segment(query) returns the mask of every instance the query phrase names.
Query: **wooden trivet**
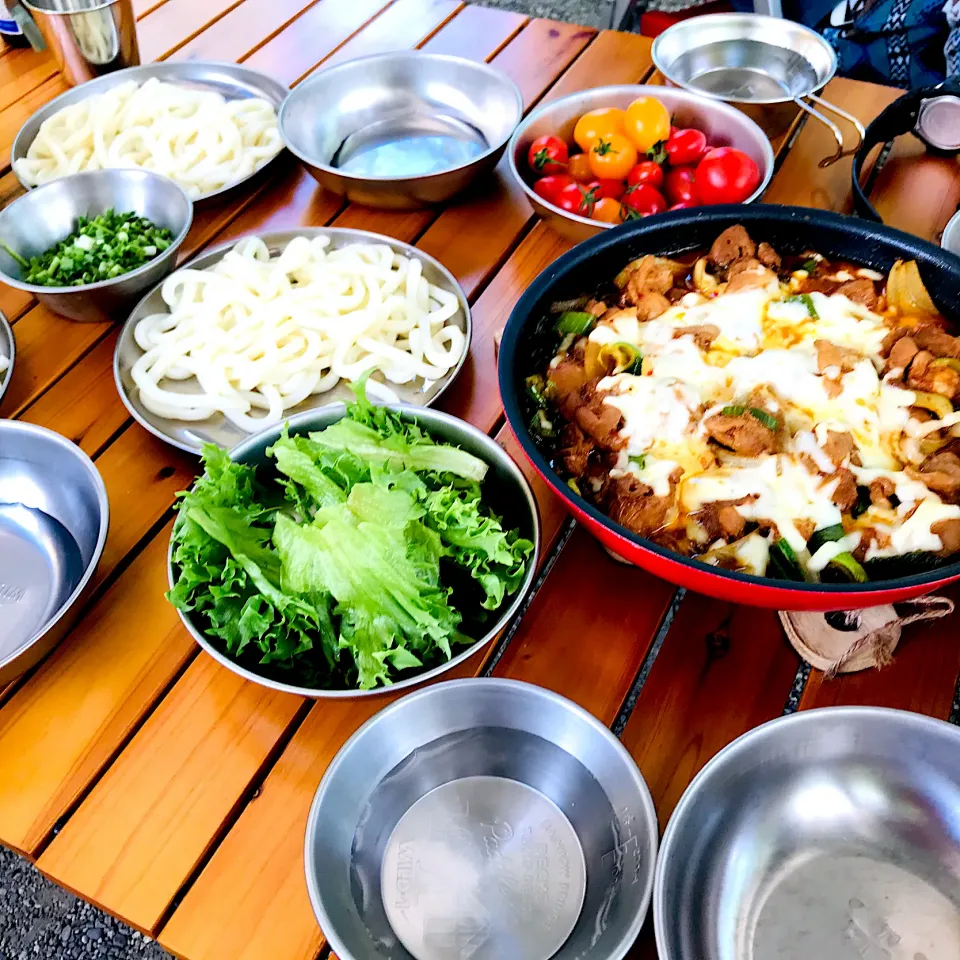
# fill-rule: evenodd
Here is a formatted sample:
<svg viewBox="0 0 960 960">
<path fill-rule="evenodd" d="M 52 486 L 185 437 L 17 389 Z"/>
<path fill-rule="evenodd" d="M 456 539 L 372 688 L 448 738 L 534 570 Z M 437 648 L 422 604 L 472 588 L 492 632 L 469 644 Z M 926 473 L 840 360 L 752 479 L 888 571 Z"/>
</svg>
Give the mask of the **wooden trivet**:
<svg viewBox="0 0 960 960">
<path fill-rule="evenodd" d="M 871 667 L 879 669 L 891 662 L 893 653 L 900 640 L 902 628 L 912 623 L 938 619 L 953 613 L 954 603 L 945 597 L 925 596 L 899 604 L 903 616 L 891 605 L 826 614 L 815 612 L 779 612 L 779 616 L 791 644 L 801 657 L 812 666 L 823 671 L 828 679 L 839 673 L 857 672 Z"/>
</svg>

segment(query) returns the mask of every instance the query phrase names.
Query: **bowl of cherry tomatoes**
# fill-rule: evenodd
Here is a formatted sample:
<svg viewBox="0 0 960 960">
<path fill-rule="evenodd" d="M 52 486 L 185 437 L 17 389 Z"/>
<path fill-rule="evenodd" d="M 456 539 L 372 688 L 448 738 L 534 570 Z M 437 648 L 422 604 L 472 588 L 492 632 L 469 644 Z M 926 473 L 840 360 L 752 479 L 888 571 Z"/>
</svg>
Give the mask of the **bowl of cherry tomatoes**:
<svg viewBox="0 0 960 960">
<path fill-rule="evenodd" d="M 565 237 L 579 241 L 622 223 L 672 210 L 704 205 L 753 202 L 763 194 L 774 172 L 774 156 L 769 140 L 758 124 L 730 105 L 683 90 L 658 86 L 631 85 L 594 88 L 558 99 L 533 112 L 517 127 L 508 149 L 511 170 L 537 212 Z"/>
</svg>

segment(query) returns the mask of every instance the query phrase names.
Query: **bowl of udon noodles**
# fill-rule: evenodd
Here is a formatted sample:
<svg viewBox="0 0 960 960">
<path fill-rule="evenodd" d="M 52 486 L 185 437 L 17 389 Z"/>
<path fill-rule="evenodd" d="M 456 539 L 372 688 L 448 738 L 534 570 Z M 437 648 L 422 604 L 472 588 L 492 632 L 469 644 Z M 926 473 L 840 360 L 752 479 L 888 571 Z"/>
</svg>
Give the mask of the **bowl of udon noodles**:
<svg viewBox="0 0 960 960">
<path fill-rule="evenodd" d="M 27 190 L 78 172 L 106 169 L 141 168 L 171 178 L 195 202 L 203 202 L 232 189 L 264 170 L 283 150 L 276 117 L 290 90 L 271 77 L 237 64 L 189 60 L 132 67 L 89 81 L 60 95 L 34 113 L 21 128 L 13 144 L 11 158 L 13 172 Z"/>
<path fill-rule="evenodd" d="M 556 261 L 529 287 L 509 318 L 499 353 L 500 387 L 508 420 L 534 467 L 611 553 L 679 585 L 735 602 L 785 609 L 843 610 L 896 602 L 960 579 L 960 338 L 954 325 L 960 293 L 960 259 L 925 241 L 887 227 L 823 211 L 786 207 L 731 206 L 678 212 L 588 240 Z"/>
</svg>

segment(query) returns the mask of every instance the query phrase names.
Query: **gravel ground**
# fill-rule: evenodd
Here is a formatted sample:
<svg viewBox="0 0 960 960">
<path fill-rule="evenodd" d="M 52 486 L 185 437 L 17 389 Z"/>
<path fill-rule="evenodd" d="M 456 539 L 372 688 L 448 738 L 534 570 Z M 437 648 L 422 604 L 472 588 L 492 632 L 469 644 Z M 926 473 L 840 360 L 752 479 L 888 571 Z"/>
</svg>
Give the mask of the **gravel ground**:
<svg viewBox="0 0 960 960">
<path fill-rule="evenodd" d="M 169 955 L 155 943 L 47 881 L 34 867 L 13 853 L 0 846 L 0 960 L 73 960 L 77 958 L 96 958 L 100 960 L 169 960 Z M 484 0 L 484 5 L 519 11 L 530 15 L 596 26 L 607 26 L 611 8 L 606 0 Z"/>
</svg>

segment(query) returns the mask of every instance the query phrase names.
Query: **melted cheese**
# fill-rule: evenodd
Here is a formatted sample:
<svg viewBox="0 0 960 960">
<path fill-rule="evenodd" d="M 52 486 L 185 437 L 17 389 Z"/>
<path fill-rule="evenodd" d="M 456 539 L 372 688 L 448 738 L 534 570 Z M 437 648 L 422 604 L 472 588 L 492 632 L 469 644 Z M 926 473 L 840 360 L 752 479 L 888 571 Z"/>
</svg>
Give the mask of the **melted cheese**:
<svg viewBox="0 0 960 960">
<path fill-rule="evenodd" d="M 943 549 L 942 539 L 930 529 L 938 523 L 945 520 L 960 519 L 960 506 L 942 503 L 938 498 L 932 496 L 921 502 L 914 512 L 897 526 L 884 528 L 881 524 L 876 524 L 876 528 L 890 537 L 890 546 L 879 548 L 876 543 L 871 544 L 866 553 L 866 560 L 883 557 L 896 556 L 917 552 L 938 552 Z"/>
</svg>

